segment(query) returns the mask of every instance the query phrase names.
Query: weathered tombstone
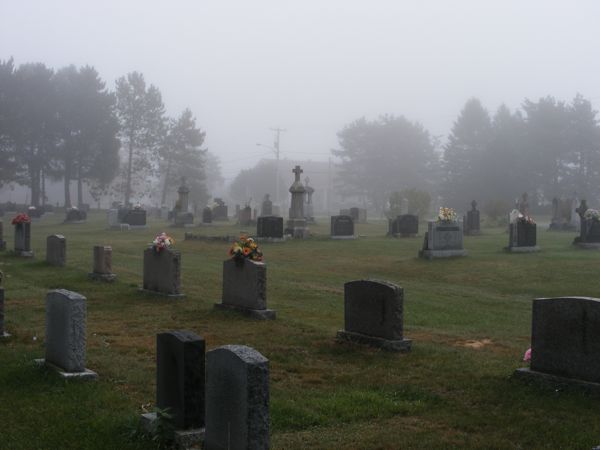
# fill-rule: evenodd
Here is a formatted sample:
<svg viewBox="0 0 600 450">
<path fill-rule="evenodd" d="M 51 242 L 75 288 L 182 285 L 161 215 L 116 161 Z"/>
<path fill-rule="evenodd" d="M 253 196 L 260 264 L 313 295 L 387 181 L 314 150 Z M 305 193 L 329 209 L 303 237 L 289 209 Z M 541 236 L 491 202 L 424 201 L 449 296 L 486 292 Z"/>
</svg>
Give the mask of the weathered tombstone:
<svg viewBox="0 0 600 450">
<path fill-rule="evenodd" d="M 252 211 L 251 207 L 247 205 L 242 209 L 239 212 L 238 218 L 239 224 L 243 226 L 247 226 L 251 224 L 252 222 Z"/>
<path fill-rule="evenodd" d="M 216 204 L 216 205 L 213 209 L 213 220 L 216 221 L 225 221 L 229 220 L 228 217 L 228 208 L 221 198 L 215 198 L 214 200 Z"/>
<path fill-rule="evenodd" d="M 64 223 L 74 224 L 81 223 L 85 223 L 87 219 L 87 212 L 76 208 L 72 208 L 67 211 L 66 216 Z"/>
<path fill-rule="evenodd" d="M 582 248 L 595 249 L 600 249 L 600 212 L 588 208 L 586 200 L 582 200 L 577 212 L 580 218 L 580 235 L 574 239 L 573 244 Z"/>
<path fill-rule="evenodd" d="M 315 223 L 314 212 L 314 207 L 312 199 L 315 189 L 309 185 L 310 180 L 308 176 L 305 179 L 305 196 L 306 200 L 304 208 L 305 210 L 305 216 L 306 220 L 310 223 Z"/>
<path fill-rule="evenodd" d="M 111 228 L 119 228 L 120 226 L 119 214 L 119 210 L 115 209 L 109 209 L 107 212 L 107 217 L 108 227 Z"/>
<path fill-rule="evenodd" d="M 300 176 L 303 171 L 300 166 L 296 166 L 292 171 L 295 176 L 295 180 L 289 189 L 291 196 L 291 205 L 289 209 L 289 219 L 287 222 L 286 227 L 290 234 L 295 238 L 307 238 L 309 231 L 304 210 L 304 202 L 305 188 L 300 180 Z"/>
<path fill-rule="evenodd" d="M 389 226 L 388 235 L 396 237 L 398 236 L 403 237 L 414 237 L 418 235 L 418 229 L 419 221 L 418 216 L 409 214 L 406 214 L 397 216 L 395 220 L 389 222 Z"/>
<path fill-rule="evenodd" d="M 330 227 L 331 239 L 355 239 L 354 230 L 354 222 L 351 216 L 339 215 L 341 216 L 332 216 L 331 219 Z"/>
<path fill-rule="evenodd" d="M 423 247 L 418 256 L 428 259 L 459 256 L 466 256 L 467 252 L 463 246 L 463 236 L 462 223 L 457 221 L 451 222 L 428 221 L 428 230 L 425 235 Z"/>
<path fill-rule="evenodd" d="M 203 209 L 202 218 L 202 223 L 205 224 L 211 224 L 213 219 L 213 213 L 211 208 L 210 207 L 206 207 Z"/>
<path fill-rule="evenodd" d="M 259 319 L 276 319 L 276 311 L 267 308 L 267 268 L 265 263 L 253 261 L 249 259 L 231 259 L 224 261 L 223 266 L 222 303 L 215 304 L 215 308 L 239 311 L 251 317 Z"/>
<path fill-rule="evenodd" d="M 175 226 L 188 226 L 193 225 L 194 219 L 194 215 L 188 211 L 189 207 L 189 193 L 190 191 L 185 182 L 185 177 L 182 177 L 182 183 L 178 190 L 178 198 L 177 203 L 178 207 L 174 212 L 174 222 Z"/>
<path fill-rule="evenodd" d="M 206 391 L 206 433 L 204 446 L 205 450 L 265 450 L 269 448 L 269 361 L 257 351 L 249 347 L 241 345 L 227 345 L 207 352 Z"/>
<path fill-rule="evenodd" d="M 31 222 L 25 223 L 18 223 L 14 225 L 15 229 L 15 235 L 14 250 L 16 254 L 25 257 L 33 257 L 34 253 L 31 249 Z"/>
<path fill-rule="evenodd" d="M 266 216 L 262 216 L 257 219 L 257 238 L 271 240 L 283 240 L 284 237 L 283 232 L 283 217 Z"/>
<path fill-rule="evenodd" d="M 262 202 L 261 211 L 261 216 L 272 216 L 273 214 L 273 204 L 270 198 L 269 194 L 265 194 L 265 196 Z"/>
<path fill-rule="evenodd" d="M 133 228 L 147 228 L 146 210 L 137 207 L 132 209 L 119 209 L 119 219 L 120 223 L 128 225 Z"/>
<path fill-rule="evenodd" d="M 51 235 L 47 237 L 46 244 L 46 262 L 54 266 L 58 266 L 63 267 L 66 265 L 66 238 L 62 235 Z"/>
<path fill-rule="evenodd" d="M 509 244 L 506 250 L 519 253 L 536 252 L 541 249 L 537 246 L 537 226 L 530 217 L 526 217 L 521 215 L 512 214 L 513 219 L 509 225 Z"/>
<path fill-rule="evenodd" d="M 45 359 L 36 362 L 43 363 L 55 369 L 64 378 L 76 377 L 93 379 L 97 378 L 97 373 L 85 368 L 86 356 L 86 298 L 76 292 L 61 289 L 49 291 L 46 297 L 46 306 Z"/>
<path fill-rule="evenodd" d="M 345 340 L 379 347 L 385 350 L 407 352 L 411 350 L 411 340 L 403 338 L 403 288 L 389 282 L 374 280 L 357 280 L 345 283 L 344 288 L 344 329 L 337 332 L 338 340 Z"/>
<path fill-rule="evenodd" d="M 4 318 L 4 311 L 5 293 L 4 289 L 1 285 L 3 278 L 3 274 L 4 273 L 0 272 L 0 338 L 5 338 L 11 336 L 5 331 Z"/>
<path fill-rule="evenodd" d="M 156 347 L 157 358 L 156 381 L 156 406 L 170 415 L 169 419 L 175 430 L 174 440 L 179 447 L 188 448 L 201 443 L 204 437 L 205 415 L 205 342 L 203 338 L 190 331 L 181 330 L 157 334 Z M 142 419 L 147 429 L 155 432 L 157 423 L 156 413 L 142 414 Z"/>
<path fill-rule="evenodd" d="M 464 224 L 464 231 L 463 229 L 465 235 L 480 235 L 480 211 L 476 209 L 477 203 L 474 199 L 471 203 L 472 208 L 464 217 L 463 226 Z"/>
<path fill-rule="evenodd" d="M 6 241 L 4 240 L 3 227 L 3 221 L 0 220 L 0 251 L 2 251 L 6 250 Z"/>
<path fill-rule="evenodd" d="M 575 207 L 576 201 L 573 199 L 561 199 L 554 197 L 552 201 L 552 217 L 549 229 L 551 231 L 573 231 L 577 230 L 576 222 L 575 218 L 578 218 Z"/>
<path fill-rule="evenodd" d="M 93 268 L 92 272 L 88 274 L 89 278 L 96 280 L 111 282 L 116 279 L 116 274 L 112 273 L 112 247 L 110 246 L 97 245 L 93 247 Z"/>
<path fill-rule="evenodd" d="M 560 297 L 533 299 L 532 312 L 531 358 L 530 368 L 517 369 L 515 375 L 547 383 L 572 384 L 593 388 L 596 392 L 600 392 L 600 332 L 600 299 L 583 297 Z"/>
<path fill-rule="evenodd" d="M 159 251 L 152 248 L 148 248 L 144 251 L 143 268 L 143 284 L 142 291 L 166 296 L 174 298 L 181 298 L 185 296 L 181 292 L 180 278 L 181 256 L 179 252 L 166 248 Z"/>
<path fill-rule="evenodd" d="M 362 224 L 367 223 L 367 211 L 363 208 L 353 207 L 349 209 L 349 214 L 352 218 L 354 222 L 354 223 L 358 223 Z"/>
</svg>

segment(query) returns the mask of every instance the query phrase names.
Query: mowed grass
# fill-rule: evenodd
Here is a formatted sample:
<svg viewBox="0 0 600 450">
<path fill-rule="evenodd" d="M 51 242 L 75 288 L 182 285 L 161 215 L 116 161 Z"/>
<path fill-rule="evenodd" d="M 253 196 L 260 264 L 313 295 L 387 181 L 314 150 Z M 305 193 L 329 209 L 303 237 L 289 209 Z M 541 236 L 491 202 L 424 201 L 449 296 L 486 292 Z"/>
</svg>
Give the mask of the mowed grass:
<svg viewBox="0 0 600 450">
<path fill-rule="evenodd" d="M 489 229 L 481 236 L 465 238 L 467 258 L 427 261 L 415 258 L 423 240 L 385 238 L 386 222 L 378 221 L 357 227 L 361 237 L 353 242 L 328 240 L 328 219 L 313 228 L 313 239 L 262 245 L 268 267 L 268 305 L 277 311 L 277 320 L 265 322 L 251 320 L 232 313 L 213 310 L 213 304 L 220 301 L 222 263 L 229 247 L 225 242 L 183 241 L 184 229 L 170 229 L 161 221 L 150 222 L 150 229 L 125 232 L 105 230 L 105 214 L 92 213 L 88 224 L 63 226 L 61 213 L 32 224 L 34 261 L 0 253 L 0 269 L 5 273 L 6 327 L 12 338 L 0 341 L 0 448 L 149 449 L 156 445 L 133 434 L 140 412 L 153 408 L 155 399 L 155 335 L 165 330 L 189 329 L 205 337 L 208 350 L 224 344 L 245 344 L 254 348 L 270 359 L 271 447 L 284 449 L 509 448 L 589 448 L 600 443 L 600 399 L 569 391 L 555 391 L 527 385 L 511 378 L 530 342 L 531 298 L 562 295 L 600 296 L 599 252 L 579 250 L 570 246 L 575 233 L 548 233 L 538 228 L 538 243 L 544 251 L 536 254 L 508 254 L 502 251 L 508 236 L 502 229 Z M 384 279 L 401 285 L 405 293 L 405 335 L 413 340 L 413 352 L 404 355 L 335 342 L 335 332 L 343 326 L 343 283 L 360 278 Z M 44 355 L 44 294 L 53 287 L 77 291 L 88 298 L 87 341 L 87 366 L 100 374 L 98 383 L 63 382 L 52 373 L 35 367 L 31 361 Z M 140 293 L 143 248 L 163 229 L 177 239 L 175 248 L 181 251 L 184 300 L 169 300 Z M 119 277 L 113 285 L 88 281 L 94 244 L 110 244 L 113 248 L 113 268 Z M 45 237 L 56 232 L 67 236 L 68 267 L 53 268 L 45 263 Z M 198 234 L 235 235 L 241 230 L 234 224 L 184 230 Z M 5 216 L 5 238 L 12 249 L 12 228 Z"/>
</svg>

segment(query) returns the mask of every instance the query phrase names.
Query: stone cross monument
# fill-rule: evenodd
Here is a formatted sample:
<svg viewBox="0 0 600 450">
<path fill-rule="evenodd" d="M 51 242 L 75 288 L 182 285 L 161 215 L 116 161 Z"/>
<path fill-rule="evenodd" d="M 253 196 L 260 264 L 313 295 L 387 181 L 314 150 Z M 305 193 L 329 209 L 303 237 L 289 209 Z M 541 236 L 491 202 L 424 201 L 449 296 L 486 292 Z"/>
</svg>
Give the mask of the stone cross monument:
<svg viewBox="0 0 600 450">
<path fill-rule="evenodd" d="M 291 196 L 291 205 L 289 209 L 289 219 L 287 223 L 287 227 L 291 232 L 294 237 L 303 238 L 308 236 L 308 231 L 304 211 L 304 197 L 306 190 L 300 179 L 300 176 L 303 171 L 300 166 L 296 166 L 292 171 L 295 175 L 295 180 L 289 189 Z"/>
<path fill-rule="evenodd" d="M 178 190 L 179 200 L 178 198 L 179 210 L 182 213 L 187 213 L 189 205 L 189 194 L 190 190 L 186 185 L 185 177 L 182 177 L 182 181 L 181 185 Z"/>
</svg>

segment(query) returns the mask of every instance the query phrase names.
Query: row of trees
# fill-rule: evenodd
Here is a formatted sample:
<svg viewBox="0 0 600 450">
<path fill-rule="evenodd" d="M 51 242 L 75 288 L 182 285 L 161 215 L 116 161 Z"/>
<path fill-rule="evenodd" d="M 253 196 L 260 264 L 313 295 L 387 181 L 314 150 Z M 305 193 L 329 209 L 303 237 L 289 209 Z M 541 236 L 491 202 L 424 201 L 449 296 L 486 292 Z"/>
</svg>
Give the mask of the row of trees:
<svg viewBox="0 0 600 450">
<path fill-rule="evenodd" d="M 529 192 L 534 201 L 547 202 L 555 196 L 571 196 L 576 192 L 580 197 L 597 198 L 600 194 L 600 183 L 596 182 L 600 169 L 600 126 L 590 101 L 578 94 L 569 104 L 550 97 L 541 98 L 536 102 L 525 99 L 520 110 L 511 111 L 503 104 L 492 117 L 476 97 L 468 100 L 459 115 L 444 146 L 418 123 L 410 122 L 405 117 L 384 116 L 372 121 L 360 119 L 348 125 L 338 133 L 340 148 L 331 152 L 339 159 L 338 189 L 346 195 L 364 198 L 377 210 L 381 211 L 392 192 L 414 188 L 443 197 L 447 204 L 467 204 L 474 198 L 487 202 L 503 199 L 514 199 L 524 192 Z"/>
<path fill-rule="evenodd" d="M 187 177 L 192 202 L 203 203 L 208 199 L 205 183 L 205 168 L 208 162 L 213 172 L 219 173 L 218 161 L 201 148 L 206 135 L 196 125 L 192 112 L 187 108 L 178 118 L 167 118 L 160 90 L 152 85 L 147 85 L 142 74 L 134 72 L 117 80 L 115 92 L 110 91 L 95 69 L 89 66 L 78 68 L 70 66 L 55 71 L 40 63 L 23 64 L 17 68 L 11 60 L 0 61 L 0 183 L 15 182 L 31 187 L 31 205 L 38 206 L 46 200 L 45 185 L 47 179 L 64 181 L 65 206 L 71 206 L 71 182 L 76 179 L 78 205 L 83 201 L 83 183 L 87 184 L 96 200 L 102 194 L 118 194 L 125 204 L 131 204 L 133 199 L 140 200 L 155 190 L 156 183 L 160 183 L 160 202 L 165 203 L 168 191 L 178 184 L 181 177 Z"/>
</svg>

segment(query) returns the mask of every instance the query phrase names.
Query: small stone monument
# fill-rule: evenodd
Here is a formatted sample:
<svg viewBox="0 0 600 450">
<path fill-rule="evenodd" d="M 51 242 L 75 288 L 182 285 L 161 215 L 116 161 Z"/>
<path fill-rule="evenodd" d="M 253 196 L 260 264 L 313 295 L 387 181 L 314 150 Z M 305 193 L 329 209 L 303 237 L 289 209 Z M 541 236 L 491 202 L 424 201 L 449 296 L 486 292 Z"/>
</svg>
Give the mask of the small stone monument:
<svg viewBox="0 0 600 450">
<path fill-rule="evenodd" d="M 581 248 L 590 249 L 600 249 L 600 212 L 589 208 L 588 207 L 585 199 L 581 201 L 579 208 L 576 211 L 580 218 L 580 234 L 574 239 L 573 244 Z"/>
<path fill-rule="evenodd" d="M 175 226 L 183 227 L 186 226 L 192 226 L 194 221 L 194 215 L 188 211 L 189 207 L 189 193 L 190 191 L 185 182 L 185 177 L 182 177 L 181 185 L 178 189 L 178 198 L 177 203 L 178 207 L 174 211 L 174 222 Z"/>
<path fill-rule="evenodd" d="M 257 238 L 263 241 L 279 242 L 284 240 L 283 227 L 283 217 L 267 216 L 262 216 L 257 219 Z"/>
<path fill-rule="evenodd" d="M 505 249 L 510 252 L 523 253 L 537 252 L 541 250 L 537 245 L 537 226 L 531 217 L 523 215 L 516 210 L 515 210 L 510 214 L 509 233 L 509 245 Z"/>
<path fill-rule="evenodd" d="M 203 225 L 212 224 L 213 218 L 213 212 L 211 208 L 207 206 L 203 209 L 202 216 L 202 221 Z"/>
<path fill-rule="evenodd" d="M 356 237 L 354 234 L 354 222 L 351 216 L 347 215 L 339 215 L 337 216 L 331 216 L 331 222 L 330 227 L 331 239 L 355 239 Z"/>
<path fill-rule="evenodd" d="M 97 245 L 93 247 L 93 268 L 92 272 L 88 274 L 89 278 L 96 280 L 110 282 L 114 281 L 116 278 L 116 274 L 112 273 L 112 246 L 105 246 Z"/>
<path fill-rule="evenodd" d="M 85 223 L 87 219 L 87 211 L 79 209 L 75 207 L 73 207 L 69 209 L 68 208 L 64 222 L 66 224 L 78 224 Z"/>
<path fill-rule="evenodd" d="M 3 222 L 4 221 L 0 220 L 0 251 L 5 251 L 6 249 L 6 241 L 4 240 L 3 227 Z"/>
<path fill-rule="evenodd" d="M 4 312 L 5 294 L 4 287 L 2 287 L 2 282 L 4 275 L 0 270 L 0 339 L 10 337 L 10 335 L 5 331 L 4 318 L 5 317 Z"/>
<path fill-rule="evenodd" d="M 238 217 L 238 221 L 241 226 L 248 226 L 252 224 L 252 210 L 250 206 L 246 205 L 244 208 L 240 209 Z"/>
<path fill-rule="evenodd" d="M 396 285 L 385 281 L 369 280 L 356 280 L 344 284 L 344 312 L 345 322 L 343 330 L 338 331 L 337 336 L 338 340 L 355 342 L 382 348 L 389 351 L 408 352 L 411 348 L 411 340 L 403 338 L 403 289 Z"/>
<path fill-rule="evenodd" d="M 24 257 L 30 258 L 34 257 L 34 253 L 31 249 L 31 222 L 24 222 L 22 223 L 17 223 L 14 225 L 15 229 L 15 233 L 14 250 L 17 255 Z"/>
<path fill-rule="evenodd" d="M 76 292 L 60 289 L 49 291 L 46 297 L 46 321 L 45 344 L 46 350 L 45 359 L 35 360 L 39 364 L 44 364 L 55 370 L 64 378 L 97 379 L 97 373 L 85 368 L 86 356 L 86 298 Z"/>
<path fill-rule="evenodd" d="M 272 216 L 273 214 L 273 204 L 270 198 L 269 194 L 265 194 L 265 196 L 262 202 L 261 209 L 261 216 Z"/>
<path fill-rule="evenodd" d="M 550 225 L 548 229 L 550 231 L 574 231 L 578 230 L 577 222 L 579 217 L 576 211 L 576 199 L 561 199 L 554 197 L 552 201 L 552 217 Z"/>
<path fill-rule="evenodd" d="M 312 199 L 315 189 L 309 185 L 310 180 L 308 176 L 305 179 L 305 193 L 306 197 L 305 210 L 305 215 L 307 222 L 311 223 L 315 223 L 314 212 L 314 207 Z"/>
<path fill-rule="evenodd" d="M 304 202 L 305 188 L 300 180 L 300 176 L 303 172 L 300 166 L 296 166 L 292 171 L 295 176 L 295 180 L 289 189 L 291 196 L 291 205 L 289 209 L 289 219 L 287 223 L 287 231 L 295 238 L 307 238 L 309 232 L 304 211 Z"/>
<path fill-rule="evenodd" d="M 179 252 L 166 248 L 158 251 L 151 247 L 144 250 L 143 269 L 143 286 L 141 291 L 166 296 L 172 298 L 182 298 L 185 296 L 181 292 L 180 276 L 181 264 L 181 256 Z"/>
<path fill-rule="evenodd" d="M 532 310 L 531 358 L 530 368 L 517 369 L 515 376 L 554 385 L 574 385 L 600 392 L 600 299 L 583 297 L 560 297 L 533 299 Z"/>
<path fill-rule="evenodd" d="M 157 358 L 156 381 L 156 406 L 170 415 L 170 420 L 175 430 L 174 439 L 179 448 L 188 448 L 200 445 L 204 437 L 205 415 L 205 342 L 203 338 L 190 331 L 181 330 L 157 334 L 156 348 Z M 146 429 L 151 432 L 156 432 L 157 422 L 157 413 L 142 414 L 142 420 Z"/>
<path fill-rule="evenodd" d="M 228 221 L 228 207 L 221 198 L 214 198 L 214 201 L 216 204 L 212 211 L 213 213 L 213 221 Z"/>
<path fill-rule="evenodd" d="M 121 225 L 119 219 L 119 210 L 117 209 L 109 209 L 107 212 L 107 219 L 108 227 L 111 229 L 115 229 L 120 228 Z"/>
<path fill-rule="evenodd" d="M 466 256 L 468 252 L 464 249 L 463 242 L 463 231 L 461 222 L 455 220 L 453 221 L 428 221 L 428 231 L 425 233 L 423 247 L 419 252 L 419 256 L 428 259 L 461 256 Z"/>
<path fill-rule="evenodd" d="M 269 360 L 252 348 L 241 345 L 226 345 L 207 352 L 206 371 L 206 431 L 204 449 L 209 450 L 229 449 L 234 450 L 242 449 L 263 450 L 269 449 Z"/>
<path fill-rule="evenodd" d="M 222 303 L 215 304 L 215 308 L 219 309 L 234 310 L 238 311 L 248 316 L 258 319 L 276 319 L 276 311 L 267 308 L 267 268 L 265 263 L 255 261 L 245 258 L 238 259 L 233 258 L 223 262 Z"/>
<path fill-rule="evenodd" d="M 471 209 L 464 217 L 463 223 L 464 227 L 463 231 L 465 235 L 478 235 L 481 233 L 480 228 L 480 211 L 476 209 L 477 203 L 474 199 L 471 203 Z"/>
<path fill-rule="evenodd" d="M 363 208 L 353 207 L 349 209 L 349 214 L 352 218 L 354 222 L 354 223 L 363 224 L 367 223 L 367 210 Z"/>
<path fill-rule="evenodd" d="M 47 237 L 46 244 L 46 262 L 54 266 L 64 267 L 66 264 L 66 238 L 62 235 L 51 235 Z"/>
<path fill-rule="evenodd" d="M 396 219 L 388 221 L 388 236 L 398 237 L 399 236 L 404 238 L 409 237 L 414 237 L 418 235 L 418 229 L 419 221 L 418 216 L 409 214 L 404 214 L 396 217 Z"/>
<path fill-rule="evenodd" d="M 137 206 L 133 208 L 122 208 L 118 210 L 119 223 L 128 225 L 131 229 L 140 229 L 147 228 L 147 215 L 146 211 L 141 206 Z"/>
</svg>

